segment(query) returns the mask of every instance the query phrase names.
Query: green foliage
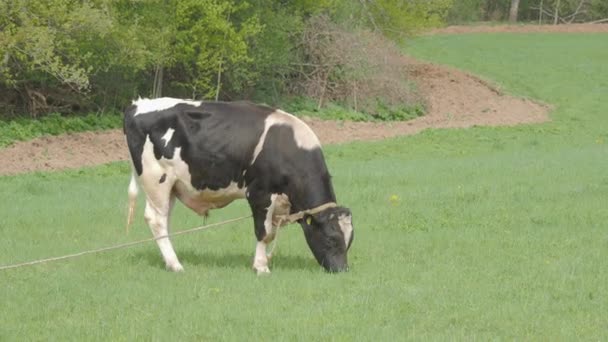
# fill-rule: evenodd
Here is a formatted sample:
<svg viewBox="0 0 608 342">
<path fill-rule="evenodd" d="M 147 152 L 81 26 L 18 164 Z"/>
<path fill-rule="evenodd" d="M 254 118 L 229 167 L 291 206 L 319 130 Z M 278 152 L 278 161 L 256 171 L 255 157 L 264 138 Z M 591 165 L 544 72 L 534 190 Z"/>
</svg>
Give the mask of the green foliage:
<svg viewBox="0 0 608 342">
<path fill-rule="evenodd" d="M 121 87 L 133 74 L 130 70 L 141 70 L 145 65 L 140 56 L 145 48 L 130 31 L 119 25 L 110 1 L 78 2 L 63 0 L 37 1 L 10 0 L 2 2 L 0 13 L 0 56 L 3 56 L 0 67 L 3 76 L 0 80 L 0 102 L 9 104 L 4 112 L 12 115 L 27 112 L 34 117 L 54 112 L 85 112 L 106 108 L 109 103 L 117 104 L 117 93 L 110 90 Z M 113 79 L 104 84 L 103 79 Z"/>
<path fill-rule="evenodd" d="M 34 2 L 23 0 L 11 0 L 3 3 L 0 13 L 0 53 L 4 58 L 2 65 L 5 85 L 14 86 L 20 82 L 27 81 L 49 82 L 61 85 L 66 85 L 80 91 L 86 90 L 89 86 L 89 75 L 101 69 L 103 64 L 104 38 L 111 33 L 112 19 L 107 13 L 105 6 L 96 6 L 89 2 L 78 4 L 64 0 Z"/>
<path fill-rule="evenodd" d="M 22 118 L 9 121 L 0 121 L 0 148 L 9 145 L 15 141 L 32 139 L 44 135 L 57 135 L 71 132 L 92 131 L 122 127 L 122 115 L 114 113 L 107 113 L 103 115 L 93 114 L 89 114 L 84 116 L 70 117 L 64 117 L 57 113 L 52 113 L 38 120 Z"/>
<path fill-rule="evenodd" d="M 588 11 L 590 19 L 597 20 L 603 19 L 608 17 L 608 2 L 607 2 L 603 0 L 590 0 L 589 10 Z"/>
<path fill-rule="evenodd" d="M 192 92 L 192 98 L 214 98 L 218 80 L 215 75 L 224 70 L 230 70 L 234 76 L 246 72 L 246 68 L 252 61 L 249 52 L 247 41 L 255 37 L 261 30 L 259 19 L 255 16 L 244 18 L 240 21 L 231 20 L 231 17 L 238 17 L 241 11 L 246 10 L 249 6 L 247 2 L 221 1 L 209 0 L 205 1 L 193 0 L 176 2 L 176 22 L 177 28 L 175 46 L 177 59 L 186 79 L 178 83 Z"/>
<path fill-rule="evenodd" d="M 293 65 L 299 61 L 298 49 L 296 37 L 301 31 L 304 25 L 304 19 L 295 8 L 280 5 L 275 1 L 269 0 L 267 1 L 259 1 L 249 9 L 259 18 L 264 18 L 262 28 L 256 39 L 250 40 L 251 50 L 251 59 L 256 62 L 250 64 L 249 72 L 256 77 L 249 79 L 249 87 L 243 86 L 246 96 L 259 101 L 264 101 L 272 103 L 279 103 L 289 87 L 290 82 L 290 75 L 293 71 Z M 238 98 L 240 94 L 229 92 L 232 97 Z"/>
<path fill-rule="evenodd" d="M 411 0 L 407 1 L 397 0 L 375 0 L 373 1 L 362 1 L 365 5 L 363 8 L 362 19 L 367 21 L 369 27 L 378 29 L 386 35 L 395 39 L 402 39 L 408 35 L 419 31 L 425 28 L 438 26 L 442 24 L 452 4 L 453 0 Z"/>
<path fill-rule="evenodd" d="M 447 18 L 450 23 L 465 23 L 479 21 L 485 19 L 485 13 L 483 9 L 483 4 L 488 0 L 461 0 L 459 1 L 455 1 L 453 5 L 449 10 Z"/>
<path fill-rule="evenodd" d="M 337 120 L 360 121 L 368 121 L 373 119 L 372 117 L 361 112 L 358 112 L 335 103 L 330 103 L 320 109 L 319 110 L 317 102 L 312 99 L 303 97 L 294 97 L 280 106 L 289 112 L 301 117 L 309 116 L 327 120 Z"/>
<path fill-rule="evenodd" d="M 405 104 L 397 106 L 384 103 L 381 99 L 377 99 L 377 108 L 374 113 L 374 117 L 382 121 L 401 121 L 410 120 L 421 116 L 425 114 L 425 109 L 421 103 L 415 103 L 411 105 Z"/>
<path fill-rule="evenodd" d="M 281 104 L 281 107 L 289 112 L 301 117 L 305 116 L 314 117 L 326 120 L 365 121 L 403 121 L 412 119 L 424 115 L 424 108 L 419 104 L 409 106 L 405 105 L 399 106 L 389 106 L 379 100 L 376 101 L 376 105 L 372 113 L 354 110 L 348 106 L 333 102 L 327 104 L 321 108 L 318 108 L 318 104 L 315 100 L 304 97 L 295 97 Z"/>
<path fill-rule="evenodd" d="M 176 32 L 175 11 L 176 7 L 174 1 L 156 0 L 137 1 L 129 0 L 115 0 L 112 7 L 112 14 L 118 27 L 117 34 L 118 39 L 126 44 L 122 47 L 124 59 L 119 62 L 135 70 L 145 70 L 155 66 L 173 66 L 176 61 L 172 47 Z"/>
<path fill-rule="evenodd" d="M 276 103 L 296 90 L 302 76 L 298 67 L 309 62 L 302 40 L 304 29 L 314 18 L 322 16 L 329 18 L 342 30 L 369 30 L 397 39 L 424 27 L 440 24 L 452 0 L 370 1 L 323 0 L 274 1 L 270 0 L 98 0 L 94 1 L 50 0 L 46 1 L 9 0 L 0 2 L 0 104 L 4 105 L 3 116 L 10 117 L 28 112 L 33 118 L 55 112 L 64 113 L 86 113 L 92 111 L 121 110 L 132 97 L 169 96 L 203 99 L 247 99 Z M 368 75 L 356 69 L 343 68 L 343 79 L 355 80 L 363 86 Z M 377 95 L 371 94 L 368 98 L 373 102 Z"/>
</svg>

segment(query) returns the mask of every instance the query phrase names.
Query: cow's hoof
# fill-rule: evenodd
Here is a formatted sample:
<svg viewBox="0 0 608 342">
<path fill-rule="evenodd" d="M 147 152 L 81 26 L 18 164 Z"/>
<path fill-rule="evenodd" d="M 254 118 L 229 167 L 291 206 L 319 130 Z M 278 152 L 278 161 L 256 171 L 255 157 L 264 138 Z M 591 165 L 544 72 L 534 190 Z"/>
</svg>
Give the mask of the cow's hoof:
<svg viewBox="0 0 608 342">
<path fill-rule="evenodd" d="M 179 263 L 175 263 L 177 264 L 170 264 L 172 265 L 167 264 L 166 267 L 167 270 L 173 272 L 183 272 L 184 270 L 183 266 Z"/>
<path fill-rule="evenodd" d="M 263 275 L 268 275 L 271 273 L 269 268 L 267 267 L 269 266 L 263 266 L 259 267 L 254 267 L 254 270 L 258 276 Z"/>
</svg>

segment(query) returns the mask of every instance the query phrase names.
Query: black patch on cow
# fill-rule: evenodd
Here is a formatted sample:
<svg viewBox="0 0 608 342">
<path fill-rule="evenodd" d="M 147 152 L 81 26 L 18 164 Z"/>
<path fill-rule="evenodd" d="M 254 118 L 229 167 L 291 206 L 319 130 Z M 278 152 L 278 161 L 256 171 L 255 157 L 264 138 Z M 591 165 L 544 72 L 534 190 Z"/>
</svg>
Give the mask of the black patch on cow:
<svg viewBox="0 0 608 342">
<path fill-rule="evenodd" d="M 159 180 L 159 184 L 161 184 L 165 182 L 166 178 L 166 174 L 163 174 Z"/>
<path fill-rule="evenodd" d="M 255 162 L 247 172 L 246 177 L 246 184 L 262 179 L 264 183 L 264 191 L 271 193 L 285 193 L 289 198 L 294 212 L 313 208 L 329 202 L 335 202 L 335 196 L 331 182 L 331 178 L 325 163 L 322 150 L 318 148 L 307 150 L 298 147 L 294 138 L 294 133 L 292 127 L 285 125 L 274 125 L 268 130 L 263 147 Z"/>
<path fill-rule="evenodd" d="M 189 167 L 192 186 L 200 190 L 206 189 L 215 190 L 225 188 L 233 181 L 237 182 L 240 186 L 244 186 L 243 171 L 249 166 L 256 145 L 264 129 L 264 120 L 275 109 L 246 102 L 205 102 L 199 106 L 183 103 L 164 110 L 135 115 L 136 106 L 131 106 L 125 111 L 124 128 L 134 166 L 138 176 L 143 172 L 141 157 L 147 137 L 151 141 L 156 159 L 173 159 L 177 147 L 181 148 L 180 157 Z M 170 127 L 175 130 L 170 140 L 166 143 L 162 138 Z"/>
<path fill-rule="evenodd" d="M 212 115 L 211 113 L 203 112 L 198 112 L 193 110 L 189 110 L 185 112 L 186 116 L 194 120 L 202 120 Z"/>
<path fill-rule="evenodd" d="M 136 171 L 139 176 L 142 172 L 142 166 L 141 155 L 143 151 L 143 147 L 145 140 L 145 136 L 140 133 L 139 128 L 136 123 L 133 119 L 137 108 L 135 105 L 130 105 L 125 111 L 123 123 L 123 130 L 126 136 L 128 145 L 129 152 L 132 157 L 133 164 Z"/>
</svg>

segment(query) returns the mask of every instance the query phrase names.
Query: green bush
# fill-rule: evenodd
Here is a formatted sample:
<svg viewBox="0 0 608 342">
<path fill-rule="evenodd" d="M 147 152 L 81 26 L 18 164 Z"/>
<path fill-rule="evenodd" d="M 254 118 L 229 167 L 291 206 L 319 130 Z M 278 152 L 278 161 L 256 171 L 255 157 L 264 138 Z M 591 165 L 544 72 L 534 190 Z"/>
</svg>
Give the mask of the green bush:
<svg viewBox="0 0 608 342">
<path fill-rule="evenodd" d="M 455 1 L 453 5 L 448 12 L 447 21 L 452 24 L 457 24 L 462 23 L 479 21 L 484 19 L 484 10 L 483 12 L 484 3 L 488 0 L 462 0 L 458 1 Z"/>
<path fill-rule="evenodd" d="M 425 111 L 423 104 L 418 103 L 410 105 L 406 104 L 398 106 L 392 106 L 385 104 L 382 100 L 378 99 L 377 102 L 377 108 L 375 112 L 377 113 L 374 117 L 382 121 L 404 121 L 413 119 L 424 115 Z"/>
<path fill-rule="evenodd" d="M 282 109 L 301 117 L 308 116 L 328 120 L 361 121 L 401 121 L 410 120 L 420 116 L 424 115 L 425 109 L 421 104 L 394 106 L 390 106 L 380 100 L 376 100 L 376 105 L 372 113 L 363 112 L 354 110 L 345 105 L 334 102 L 329 103 L 319 109 L 316 101 L 312 99 L 304 97 L 295 97 L 281 105 Z"/>
</svg>

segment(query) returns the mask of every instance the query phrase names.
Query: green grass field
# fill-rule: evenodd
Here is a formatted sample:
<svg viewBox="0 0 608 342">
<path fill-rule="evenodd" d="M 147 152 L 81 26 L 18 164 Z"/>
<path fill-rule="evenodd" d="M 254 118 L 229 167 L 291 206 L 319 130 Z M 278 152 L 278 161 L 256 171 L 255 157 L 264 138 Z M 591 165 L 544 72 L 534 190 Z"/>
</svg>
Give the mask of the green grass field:
<svg viewBox="0 0 608 342">
<path fill-rule="evenodd" d="M 297 225 L 282 231 L 271 277 L 257 277 L 250 269 L 255 239 L 250 221 L 172 240 L 187 271 L 181 275 L 166 272 L 155 244 L 62 262 L 0 272 L 0 341 L 49 340 L 403 340 L 606 340 L 608 336 L 608 108 L 608 34 L 483 34 L 424 37 L 412 42 L 406 51 L 419 57 L 467 69 L 498 84 L 511 93 L 542 100 L 555 106 L 550 123 L 504 128 L 474 128 L 462 130 L 429 130 L 417 135 L 373 143 L 356 143 L 325 148 L 339 201 L 353 209 L 356 234 L 350 256 L 351 272 L 331 276 L 319 269 Z M 0 178 L 0 265 L 51 256 L 152 236 L 143 221 L 143 200 L 138 207 L 137 223 L 127 237 L 124 230 L 129 169 L 124 162 L 84 170 Z M 171 223 L 178 230 L 200 225 L 202 220 L 179 205 Z M 212 213 L 209 223 L 249 213 L 244 201 Z"/>
</svg>

